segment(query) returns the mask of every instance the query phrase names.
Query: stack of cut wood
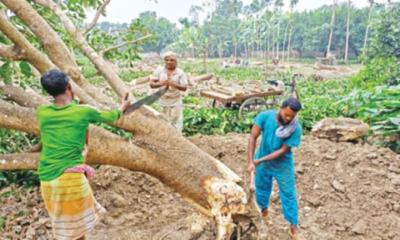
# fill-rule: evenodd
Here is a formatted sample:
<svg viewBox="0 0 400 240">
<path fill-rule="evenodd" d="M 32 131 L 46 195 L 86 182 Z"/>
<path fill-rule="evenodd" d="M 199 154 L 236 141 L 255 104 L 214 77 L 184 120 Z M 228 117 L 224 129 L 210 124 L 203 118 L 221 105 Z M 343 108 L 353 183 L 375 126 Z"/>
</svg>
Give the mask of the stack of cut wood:
<svg viewBox="0 0 400 240">
<path fill-rule="evenodd" d="M 225 95 L 232 96 L 242 96 L 247 94 L 247 92 L 246 91 L 242 89 L 240 90 L 232 88 L 230 88 L 222 86 L 214 86 L 216 85 L 212 86 L 211 85 L 210 89 L 216 92 L 221 93 Z"/>
<path fill-rule="evenodd" d="M 262 87 L 259 85 L 254 85 L 256 86 L 251 85 L 241 86 L 228 87 L 219 85 L 214 85 L 210 87 L 212 91 L 226 95 L 231 96 L 239 97 L 253 94 L 262 93 L 268 91 L 278 91 L 282 90 L 274 86 L 269 85 L 264 87 Z"/>
<path fill-rule="evenodd" d="M 316 62 L 313 67 L 314 69 L 319 70 L 331 70 L 335 71 L 339 69 L 338 68 L 334 66 L 323 64 L 322 64 L 318 62 Z"/>
</svg>

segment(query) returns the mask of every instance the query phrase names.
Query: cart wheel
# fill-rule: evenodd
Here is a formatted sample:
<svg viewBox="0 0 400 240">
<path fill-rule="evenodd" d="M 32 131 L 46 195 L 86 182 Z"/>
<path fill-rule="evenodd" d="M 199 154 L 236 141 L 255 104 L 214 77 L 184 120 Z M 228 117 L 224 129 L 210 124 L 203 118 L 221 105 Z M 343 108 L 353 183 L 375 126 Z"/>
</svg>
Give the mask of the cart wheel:
<svg viewBox="0 0 400 240">
<path fill-rule="evenodd" d="M 215 108 L 216 106 L 216 99 L 214 99 L 212 103 L 212 108 Z"/>
<path fill-rule="evenodd" d="M 215 99 L 214 99 L 210 102 L 208 102 L 207 106 L 213 108 L 225 108 L 230 109 L 232 104 L 231 102 L 223 103 L 225 102 L 218 101 Z"/>
<path fill-rule="evenodd" d="M 239 118 L 243 118 L 246 113 L 253 112 L 258 112 L 266 108 L 268 105 L 264 98 L 258 97 L 254 97 L 252 98 L 246 99 L 241 105 L 239 109 Z"/>
<path fill-rule="evenodd" d="M 267 101 L 266 99 L 267 108 L 272 108 L 279 105 L 280 101 L 280 97 L 278 96 L 271 96 L 273 97 L 268 97 Z"/>
</svg>

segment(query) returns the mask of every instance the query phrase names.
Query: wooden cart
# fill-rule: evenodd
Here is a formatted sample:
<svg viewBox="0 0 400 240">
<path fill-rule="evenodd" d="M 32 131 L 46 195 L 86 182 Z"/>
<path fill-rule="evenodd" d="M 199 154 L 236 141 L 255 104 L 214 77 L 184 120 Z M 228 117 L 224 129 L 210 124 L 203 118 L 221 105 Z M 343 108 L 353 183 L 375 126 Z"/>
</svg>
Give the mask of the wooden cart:
<svg viewBox="0 0 400 240">
<path fill-rule="evenodd" d="M 214 86 L 207 90 L 203 90 L 200 92 L 201 96 L 208 98 L 213 99 L 212 107 L 215 107 L 219 103 L 223 104 L 226 107 L 232 109 L 239 109 L 239 117 L 241 117 L 247 112 L 257 112 L 262 110 L 266 108 L 269 108 L 278 103 L 278 96 L 282 95 L 283 91 L 275 88 L 270 88 L 267 90 L 253 89 L 243 88 L 239 90 L 220 86 Z"/>
</svg>

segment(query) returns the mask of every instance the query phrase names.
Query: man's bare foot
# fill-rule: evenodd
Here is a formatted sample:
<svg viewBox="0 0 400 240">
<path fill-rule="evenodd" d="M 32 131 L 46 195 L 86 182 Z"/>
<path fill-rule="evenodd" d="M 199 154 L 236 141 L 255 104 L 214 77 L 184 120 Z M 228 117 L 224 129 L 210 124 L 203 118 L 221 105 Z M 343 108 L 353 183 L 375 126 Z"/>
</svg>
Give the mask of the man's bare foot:
<svg viewBox="0 0 400 240">
<path fill-rule="evenodd" d="M 267 208 L 263 209 L 262 208 L 261 214 L 264 221 L 267 225 L 271 225 L 272 223 L 272 222 L 269 217 L 269 212 Z"/>
<path fill-rule="evenodd" d="M 263 208 L 261 212 L 262 216 L 263 217 L 268 217 L 269 213 L 267 208 L 264 208 L 264 210 Z"/>
<path fill-rule="evenodd" d="M 304 236 L 301 233 L 299 229 L 296 225 L 291 225 L 290 227 L 289 234 L 292 240 L 305 240 Z"/>
</svg>

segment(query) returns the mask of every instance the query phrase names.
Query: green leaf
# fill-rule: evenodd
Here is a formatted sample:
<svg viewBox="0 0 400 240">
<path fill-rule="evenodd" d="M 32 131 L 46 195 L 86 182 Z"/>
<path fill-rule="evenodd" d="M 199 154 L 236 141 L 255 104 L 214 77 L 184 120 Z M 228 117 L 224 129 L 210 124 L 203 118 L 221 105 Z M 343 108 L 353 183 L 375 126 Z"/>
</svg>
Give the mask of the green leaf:
<svg viewBox="0 0 400 240">
<path fill-rule="evenodd" d="M 30 65 L 26 62 L 25 61 L 21 61 L 19 65 L 21 71 L 23 75 L 27 76 L 25 77 L 29 77 L 33 76 Z"/>
<path fill-rule="evenodd" d="M 7 44 L 9 42 L 5 36 L 0 34 L 0 43 Z"/>
<path fill-rule="evenodd" d="M 400 117 L 398 118 L 389 118 L 389 121 L 393 123 L 393 124 L 398 126 L 400 129 Z"/>
<path fill-rule="evenodd" d="M 11 84 L 12 80 L 13 69 L 12 66 L 11 61 L 6 61 L 0 68 L 0 78 L 2 78 L 5 84 Z"/>
</svg>

